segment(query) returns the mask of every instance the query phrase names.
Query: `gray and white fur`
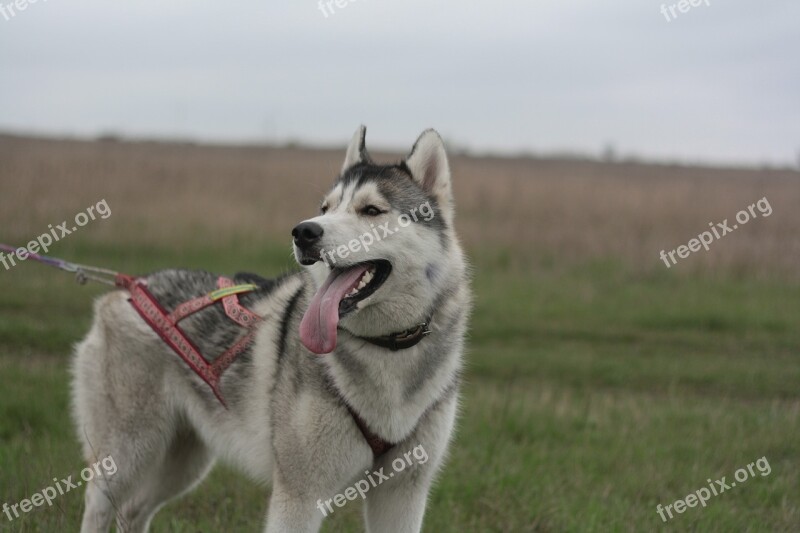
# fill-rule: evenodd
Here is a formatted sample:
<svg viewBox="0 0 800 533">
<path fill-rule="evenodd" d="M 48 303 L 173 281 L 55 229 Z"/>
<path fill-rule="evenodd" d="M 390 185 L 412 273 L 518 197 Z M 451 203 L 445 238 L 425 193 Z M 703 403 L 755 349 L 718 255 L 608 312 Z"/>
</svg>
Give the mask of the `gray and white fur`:
<svg viewBox="0 0 800 533">
<path fill-rule="evenodd" d="M 236 283 L 257 283 L 259 290 L 241 297 L 241 302 L 264 318 L 249 349 L 225 371 L 220 386 L 228 406 L 227 410 L 206 386 L 136 313 L 123 289 L 97 299 L 92 329 L 76 349 L 73 365 L 72 399 L 77 431 L 88 465 L 111 454 L 118 472 L 87 483 L 82 533 L 107 532 L 115 520 L 120 531 L 145 532 L 158 508 L 199 484 L 218 458 L 235 466 L 254 479 L 273 487 L 263 530 L 272 533 L 317 531 L 324 517 L 317 505 L 381 467 L 390 472 L 392 460 L 422 445 L 429 458 L 368 491 L 363 504 L 367 532 L 420 532 L 430 486 L 444 461 L 456 418 L 464 341 L 471 301 L 468 270 L 453 227 L 454 209 L 449 165 L 442 141 L 434 130 L 424 131 L 404 161 L 390 165 L 374 164 L 366 151 L 363 125 L 350 142 L 342 170 L 323 202 L 324 213 L 307 220 L 325 230 L 310 246 L 295 239 L 295 254 L 303 270 L 271 281 L 251 274 L 236 274 Z M 392 269 L 386 281 L 339 320 L 336 348 L 325 356 L 312 353 L 300 342 L 300 323 L 313 298 L 332 271 L 371 261 L 387 261 Z M 210 361 L 244 334 L 216 304 L 186 319 L 180 325 Z M 169 312 L 179 303 L 214 290 L 217 276 L 201 271 L 166 270 L 147 276 L 148 287 Z M 417 220 L 334 264 L 312 256 L 321 250 L 332 250 L 407 213 L 427 202 L 433 216 Z M 432 333 L 412 348 L 393 352 L 362 339 L 402 331 L 429 320 Z M 376 460 L 347 405 L 364 420 L 371 431 L 395 446 Z"/>
</svg>

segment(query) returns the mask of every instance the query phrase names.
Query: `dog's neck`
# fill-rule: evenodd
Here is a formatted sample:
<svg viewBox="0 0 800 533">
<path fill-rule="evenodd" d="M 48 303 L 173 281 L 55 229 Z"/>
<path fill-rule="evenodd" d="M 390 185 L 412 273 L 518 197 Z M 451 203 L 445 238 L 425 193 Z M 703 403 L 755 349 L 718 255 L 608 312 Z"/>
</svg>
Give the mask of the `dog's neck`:
<svg viewBox="0 0 800 533">
<path fill-rule="evenodd" d="M 376 337 L 369 337 L 359 336 L 349 332 L 353 336 L 374 345 L 393 351 L 398 351 L 407 349 L 417 345 L 428 335 L 431 333 L 430 326 L 432 317 L 426 321 L 406 330 Z"/>
</svg>

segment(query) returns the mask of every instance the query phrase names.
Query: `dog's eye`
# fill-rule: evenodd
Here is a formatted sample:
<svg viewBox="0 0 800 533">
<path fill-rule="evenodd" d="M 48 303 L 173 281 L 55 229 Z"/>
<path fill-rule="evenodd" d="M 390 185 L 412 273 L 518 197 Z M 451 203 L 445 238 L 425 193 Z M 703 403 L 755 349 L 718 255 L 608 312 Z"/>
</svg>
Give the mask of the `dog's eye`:
<svg viewBox="0 0 800 533">
<path fill-rule="evenodd" d="M 384 212 L 380 210 L 380 209 L 373 205 L 368 205 L 361 210 L 361 213 L 367 216 L 375 217 L 380 215 L 384 213 Z"/>
<path fill-rule="evenodd" d="M 320 207 L 320 211 L 323 215 L 328 211 L 329 207 L 327 204 L 325 204 Z"/>
</svg>

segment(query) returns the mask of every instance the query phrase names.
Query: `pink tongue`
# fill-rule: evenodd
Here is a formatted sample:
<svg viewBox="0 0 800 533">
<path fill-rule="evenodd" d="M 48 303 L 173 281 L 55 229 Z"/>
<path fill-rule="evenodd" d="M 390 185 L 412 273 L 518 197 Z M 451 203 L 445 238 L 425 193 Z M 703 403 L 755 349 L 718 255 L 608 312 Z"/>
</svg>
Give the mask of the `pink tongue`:
<svg viewBox="0 0 800 533">
<path fill-rule="evenodd" d="M 368 269 L 367 265 L 358 265 L 344 272 L 336 271 L 332 272 L 314 296 L 300 324 L 300 339 L 304 346 L 315 354 L 326 354 L 331 352 L 335 349 L 337 340 L 337 327 L 339 319 L 339 302 L 355 287 L 363 273 Z"/>
</svg>

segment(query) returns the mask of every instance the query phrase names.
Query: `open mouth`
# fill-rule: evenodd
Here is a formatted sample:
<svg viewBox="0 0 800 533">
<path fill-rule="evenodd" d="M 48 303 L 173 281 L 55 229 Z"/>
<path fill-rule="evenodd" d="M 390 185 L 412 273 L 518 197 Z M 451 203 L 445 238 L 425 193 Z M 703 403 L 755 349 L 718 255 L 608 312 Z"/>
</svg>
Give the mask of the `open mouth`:
<svg viewBox="0 0 800 533">
<path fill-rule="evenodd" d="M 391 262 L 384 260 L 375 260 L 356 264 L 351 266 L 332 269 L 328 277 L 314 296 L 300 324 L 300 340 L 312 353 L 321 354 L 330 353 L 336 347 L 338 322 L 343 317 L 357 309 L 357 304 L 372 295 L 384 284 L 392 271 Z"/>
<path fill-rule="evenodd" d="M 391 263 L 385 260 L 378 260 L 359 264 L 349 269 L 358 269 L 365 265 L 367 267 L 363 274 L 358 278 L 358 283 L 354 285 L 351 289 L 339 303 L 339 317 L 343 317 L 356 309 L 357 303 L 367 298 L 373 294 L 381 287 L 388 277 L 391 272 Z"/>
</svg>

